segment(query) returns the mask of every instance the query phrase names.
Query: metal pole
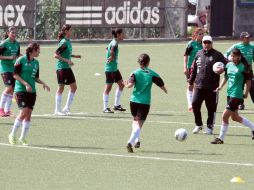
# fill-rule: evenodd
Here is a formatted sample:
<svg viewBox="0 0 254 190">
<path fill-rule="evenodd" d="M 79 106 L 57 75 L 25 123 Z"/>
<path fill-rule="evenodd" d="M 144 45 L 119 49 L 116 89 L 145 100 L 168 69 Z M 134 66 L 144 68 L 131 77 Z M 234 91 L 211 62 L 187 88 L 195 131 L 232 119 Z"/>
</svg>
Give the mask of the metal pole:
<svg viewBox="0 0 254 190">
<path fill-rule="evenodd" d="M 33 27 L 34 31 L 34 37 L 33 37 L 35 41 L 36 39 L 36 25 L 37 15 L 37 11 L 36 13 L 37 9 L 37 0 L 35 0 L 35 4 L 34 15 L 34 29 Z"/>
</svg>

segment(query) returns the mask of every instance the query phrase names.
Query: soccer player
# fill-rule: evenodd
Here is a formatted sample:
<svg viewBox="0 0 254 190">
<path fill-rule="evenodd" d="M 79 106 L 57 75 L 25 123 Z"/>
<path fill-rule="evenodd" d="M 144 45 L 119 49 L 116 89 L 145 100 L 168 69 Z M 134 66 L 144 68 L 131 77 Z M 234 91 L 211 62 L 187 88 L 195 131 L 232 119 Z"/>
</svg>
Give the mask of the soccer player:
<svg viewBox="0 0 254 190">
<path fill-rule="evenodd" d="M 4 36 L 4 39 L 0 45 L 0 72 L 5 86 L 5 90 L 3 92 L 1 96 L 0 105 L 0 117 L 6 117 L 11 115 L 11 109 L 13 94 L 14 87 L 15 83 L 15 79 L 13 78 L 14 66 L 15 61 L 18 56 L 20 56 L 20 46 L 18 42 L 16 40 L 16 31 L 15 27 L 10 27 Z"/>
<path fill-rule="evenodd" d="M 252 64 L 254 60 L 254 45 L 250 44 L 250 38 L 253 36 L 246 32 L 241 32 L 240 37 L 241 42 L 235 44 L 228 49 L 225 54 L 224 54 L 227 59 L 230 55 L 233 49 L 236 48 L 240 50 L 242 54 L 245 58 L 250 66 L 251 72 L 253 75 Z M 251 86 L 250 93 L 253 104 L 254 102 L 254 81 L 251 80 Z M 244 99 L 242 99 L 242 101 L 239 106 L 239 110 L 244 110 L 245 106 L 244 103 Z"/>
<path fill-rule="evenodd" d="M 118 111 L 127 111 L 120 104 L 120 98 L 122 94 L 124 86 L 121 74 L 119 70 L 118 69 L 118 56 L 119 52 L 118 43 L 124 39 L 124 34 L 122 29 L 114 29 L 116 30 L 112 30 L 113 39 L 112 40 L 109 44 L 106 50 L 107 51 L 106 56 L 107 59 L 105 65 L 106 85 L 103 94 L 103 112 L 106 113 L 115 113 L 108 107 L 109 95 L 113 85 L 113 83 L 117 83 L 118 84 L 118 88 L 116 89 L 115 96 L 115 100 L 113 108 L 113 110 Z"/>
<path fill-rule="evenodd" d="M 220 75 L 214 73 L 213 69 L 213 65 L 217 62 L 223 62 L 225 65 L 228 61 L 222 54 L 222 53 L 218 51 L 213 48 L 213 42 L 211 36 L 204 36 L 202 40 L 203 45 L 203 49 L 197 52 L 196 56 L 192 65 L 192 70 L 191 75 L 189 81 L 190 88 L 193 88 L 193 84 L 194 86 L 194 92 L 192 104 L 193 111 L 195 119 L 195 123 L 196 125 L 192 132 L 196 134 L 203 129 L 203 124 L 202 120 L 201 107 L 204 100 L 205 102 L 208 113 L 207 126 L 205 134 L 211 135 L 213 132 L 218 100 L 218 93 L 214 91 L 219 85 Z M 195 86 L 194 83 L 195 81 Z"/>
<path fill-rule="evenodd" d="M 228 87 L 227 88 L 227 104 L 226 108 L 223 113 L 222 118 L 222 123 L 219 137 L 210 143 L 213 144 L 224 144 L 224 138 L 228 129 L 229 125 L 229 118 L 231 117 L 233 121 L 236 121 L 248 127 L 252 130 L 252 138 L 254 141 L 254 125 L 247 119 L 243 117 L 238 114 L 238 107 L 242 99 L 248 97 L 251 81 L 251 73 L 250 66 L 244 57 L 239 49 L 236 48 L 231 51 L 232 62 L 229 62 L 226 66 L 224 79 L 216 90 L 217 91 L 221 90 L 223 86 L 227 83 Z M 246 82 L 246 89 L 244 95 L 242 88 L 245 80 Z"/>
<path fill-rule="evenodd" d="M 77 87 L 75 77 L 71 68 L 74 64 L 71 60 L 71 57 L 76 58 L 81 58 L 81 56 L 79 55 L 73 55 L 72 52 L 72 46 L 70 40 L 70 39 L 72 32 L 71 25 L 65 24 L 62 28 L 58 35 L 59 44 L 54 56 L 57 60 L 56 65 L 56 71 L 58 83 L 58 88 L 56 92 L 55 99 L 55 115 L 69 115 L 70 113 L 70 107 L 73 101 Z M 63 93 L 65 85 L 69 85 L 70 89 L 68 95 L 67 101 L 62 111 L 61 109 L 62 93 Z"/>
<path fill-rule="evenodd" d="M 146 119 L 149 112 L 151 99 L 151 92 L 152 84 L 154 83 L 162 89 L 167 94 L 167 89 L 165 88 L 164 83 L 160 76 L 151 69 L 147 68 L 149 67 L 150 59 L 149 55 L 145 54 L 141 54 L 138 59 L 138 61 L 140 68 L 134 71 L 131 75 L 129 81 L 124 82 L 126 88 L 134 87 L 130 100 L 130 105 L 131 113 L 133 117 L 132 127 L 132 131 L 126 148 L 128 152 L 133 153 L 133 146 L 138 149 L 140 146 L 140 135 L 141 129 Z"/>
<path fill-rule="evenodd" d="M 38 43 L 33 42 L 28 45 L 26 50 L 26 54 L 18 59 L 15 64 L 14 74 L 14 78 L 16 79 L 14 92 L 18 106 L 20 109 L 19 115 L 17 116 L 15 121 L 11 132 L 9 135 L 9 143 L 13 145 L 17 143 L 16 136 L 17 131 L 22 123 L 22 128 L 21 135 L 18 141 L 24 146 L 28 145 L 26 138 L 28 132 L 30 127 L 31 120 L 31 116 L 36 99 L 36 93 L 35 82 L 42 84 L 43 88 L 49 91 L 50 89 L 39 77 L 39 62 L 35 58 L 39 56 L 40 52 L 40 47 Z"/>
<path fill-rule="evenodd" d="M 192 36 L 192 40 L 188 42 L 187 48 L 186 48 L 184 56 L 184 73 L 186 76 L 188 82 L 190 75 L 191 71 L 191 67 L 192 63 L 193 62 L 197 52 L 203 48 L 202 45 L 202 40 L 204 33 L 203 29 L 201 28 L 196 28 L 193 32 Z M 188 85 L 186 94 L 187 98 L 188 106 L 188 111 L 192 111 L 192 104 L 193 88 L 190 88 L 192 87 Z"/>
</svg>

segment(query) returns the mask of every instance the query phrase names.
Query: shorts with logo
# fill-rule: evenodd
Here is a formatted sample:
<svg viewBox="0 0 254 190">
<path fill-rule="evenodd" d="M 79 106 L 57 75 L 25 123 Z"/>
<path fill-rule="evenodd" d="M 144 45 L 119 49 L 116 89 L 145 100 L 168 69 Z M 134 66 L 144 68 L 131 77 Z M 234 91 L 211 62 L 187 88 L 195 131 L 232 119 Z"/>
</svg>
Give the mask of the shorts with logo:
<svg viewBox="0 0 254 190">
<path fill-rule="evenodd" d="M 105 73 L 106 77 L 106 83 L 113 84 L 111 83 L 116 83 L 121 80 L 122 80 L 122 78 L 121 74 L 119 70 L 118 70 L 114 72 L 110 72 L 106 71 Z"/>
<path fill-rule="evenodd" d="M 28 108 L 33 109 L 34 105 L 35 105 L 36 97 L 36 93 L 20 92 L 16 92 L 15 95 L 16 100 L 19 108 Z"/>
<path fill-rule="evenodd" d="M 56 71 L 57 75 L 58 84 L 63 85 L 69 85 L 76 82 L 75 77 L 71 68 L 66 68 L 68 69 L 61 69 Z"/>
<path fill-rule="evenodd" d="M 13 73 L 11 72 L 4 72 L 6 73 L 2 73 L 1 75 L 5 86 L 10 86 L 14 87 L 15 85 L 15 80 L 13 76 Z"/>
<path fill-rule="evenodd" d="M 150 105 L 137 103 L 133 102 L 130 102 L 130 107 L 131 113 L 134 118 L 134 120 L 139 121 L 137 120 L 141 120 L 145 121 L 149 112 L 150 108 Z"/>
<path fill-rule="evenodd" d="M 227 104 L 226 109 L 234 112 L 234 111 L 238 110 L 238 107 L 241 103 L 242 99 L 230 97 L 228 95 L 227 100 Z"/>
</svg>

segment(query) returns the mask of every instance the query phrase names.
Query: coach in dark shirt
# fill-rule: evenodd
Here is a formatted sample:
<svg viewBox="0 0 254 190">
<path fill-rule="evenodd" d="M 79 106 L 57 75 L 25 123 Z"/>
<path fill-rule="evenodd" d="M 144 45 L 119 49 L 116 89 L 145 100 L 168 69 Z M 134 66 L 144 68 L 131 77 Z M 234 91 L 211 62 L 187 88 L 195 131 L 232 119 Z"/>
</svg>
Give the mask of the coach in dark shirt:
<svg viewBox="0 0 254 190">
<path fill-rule="evenodd" d="M 208 111 L 207 127 L 205 133 L 208 134 L 212 134 L 215 121 L 215 117 L 217 108 L 218 98 L 218 92 L 215 91 L 219 84 L 220 79 L 220 75 L 213 73 L 213 67 L 214 63 L 218 62 L 222 62 L 225 64 L 228 62 L 226 58 L 224 58 L 223 54 L 213 48 L 213 42 L 211 36 L 204 36 L 202 40 L 203 49 L 197 52 L 197 54 L 192 65 L 192 69 L 191 74 L 189 81 L 189 85 L 192 86 L 195 82 L 194 88 L 194 92 L 192 105 L 193 111 L 195 118 L 196 127 L 191 131 L 196 134 L 203 129 L 203 125 L 201 111 L 201 105 L 204 100 Z"/>
</svg>

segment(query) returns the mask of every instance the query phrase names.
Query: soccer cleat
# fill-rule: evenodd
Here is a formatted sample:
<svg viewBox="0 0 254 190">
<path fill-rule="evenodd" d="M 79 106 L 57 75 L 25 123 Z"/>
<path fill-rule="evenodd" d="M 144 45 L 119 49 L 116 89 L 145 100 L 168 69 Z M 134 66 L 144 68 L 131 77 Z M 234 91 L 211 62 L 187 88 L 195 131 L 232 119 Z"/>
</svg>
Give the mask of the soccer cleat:
<svg viewBox="0 0 254 190">
<path fill-rule="evenodd" d="M 203 128 L 203 126 L 196 126 L 192 131 L 193 134 L 198 134 L 200 130 L 201 131 Z"/>
<path fill-rule="evenodd" d="M 0 117 L 5 117 L 5 113 L 3 108 L 0 108 Z"/>
<path fill-rule="evenodd" d="M 13 145 L 15 145 L 17 142 L 16 137 L 11 134 L 10 134 L 8 138 L 9 139 L 9 143 Z"/>
<path fill-rule="evenodd" d="M 10 110 L 6 112 L 5 113 L 5 117 L 10 117 L 12 114 Z"/>
<path fill-rule="evenodd" d="M 211 144 L 223 144 L 224 143 L 221 139 L 217 138 L 215 138 L 214 141 L 211 142 Z"/>
<path fill-rule="evenodd" d="M 105 108 L 107 109 L 103 110 L 103 113 L 115 113 L 109 108 Z"/>
<path fill-rule="evenodd" d="M 28 142 L 24 139 L 19 139 L 19 143 L 24 146 L 28 146 Z"/>
<path fill-rule="evenodd" d="M 71 115 L 70 109 L 68 108 L 63 108 L 62 113 L 64 113 L 66 115 Z"/>
<path fill-rule="evenodd" d="M 133 146 L 136 148 L 140 148 L 140 144 L 141 144 L 139 140 L 138 142 L 135 142 L 137 143 Z"/>
<path fill-rule="evenodd" d="M 245 109 L 245 105 L 243 104 L 241 105 L 239 105 L 238 109 L 240 110 L 244 110 Z"/>
<path fill-rule="evenodd" d="M 204 130 L 204 134 L 208 135 L 212 135 L 213 133 L 213 128 L 211 127 L 207 127 L 205 131 Z"/>
<path fill-rule="evenodd" d="M 114 104 L 113 110 L 118 111 L 126 111 L 126 109 L 124 109 L 121 105 L 115 106 Z"/>
<path fill-rule="evenodd" d="M 127 148 L 127 152 L 132 153 L 133 153 L 133 149 L 131 144 L 129 142 L 126 147 Z"/>
<path fill-rule="evenodd" d="M 66 116 L 66 114 L 60 111 L 56 111 L 55 110 L 54 115 L 61 116 Z"/>
</svg>

